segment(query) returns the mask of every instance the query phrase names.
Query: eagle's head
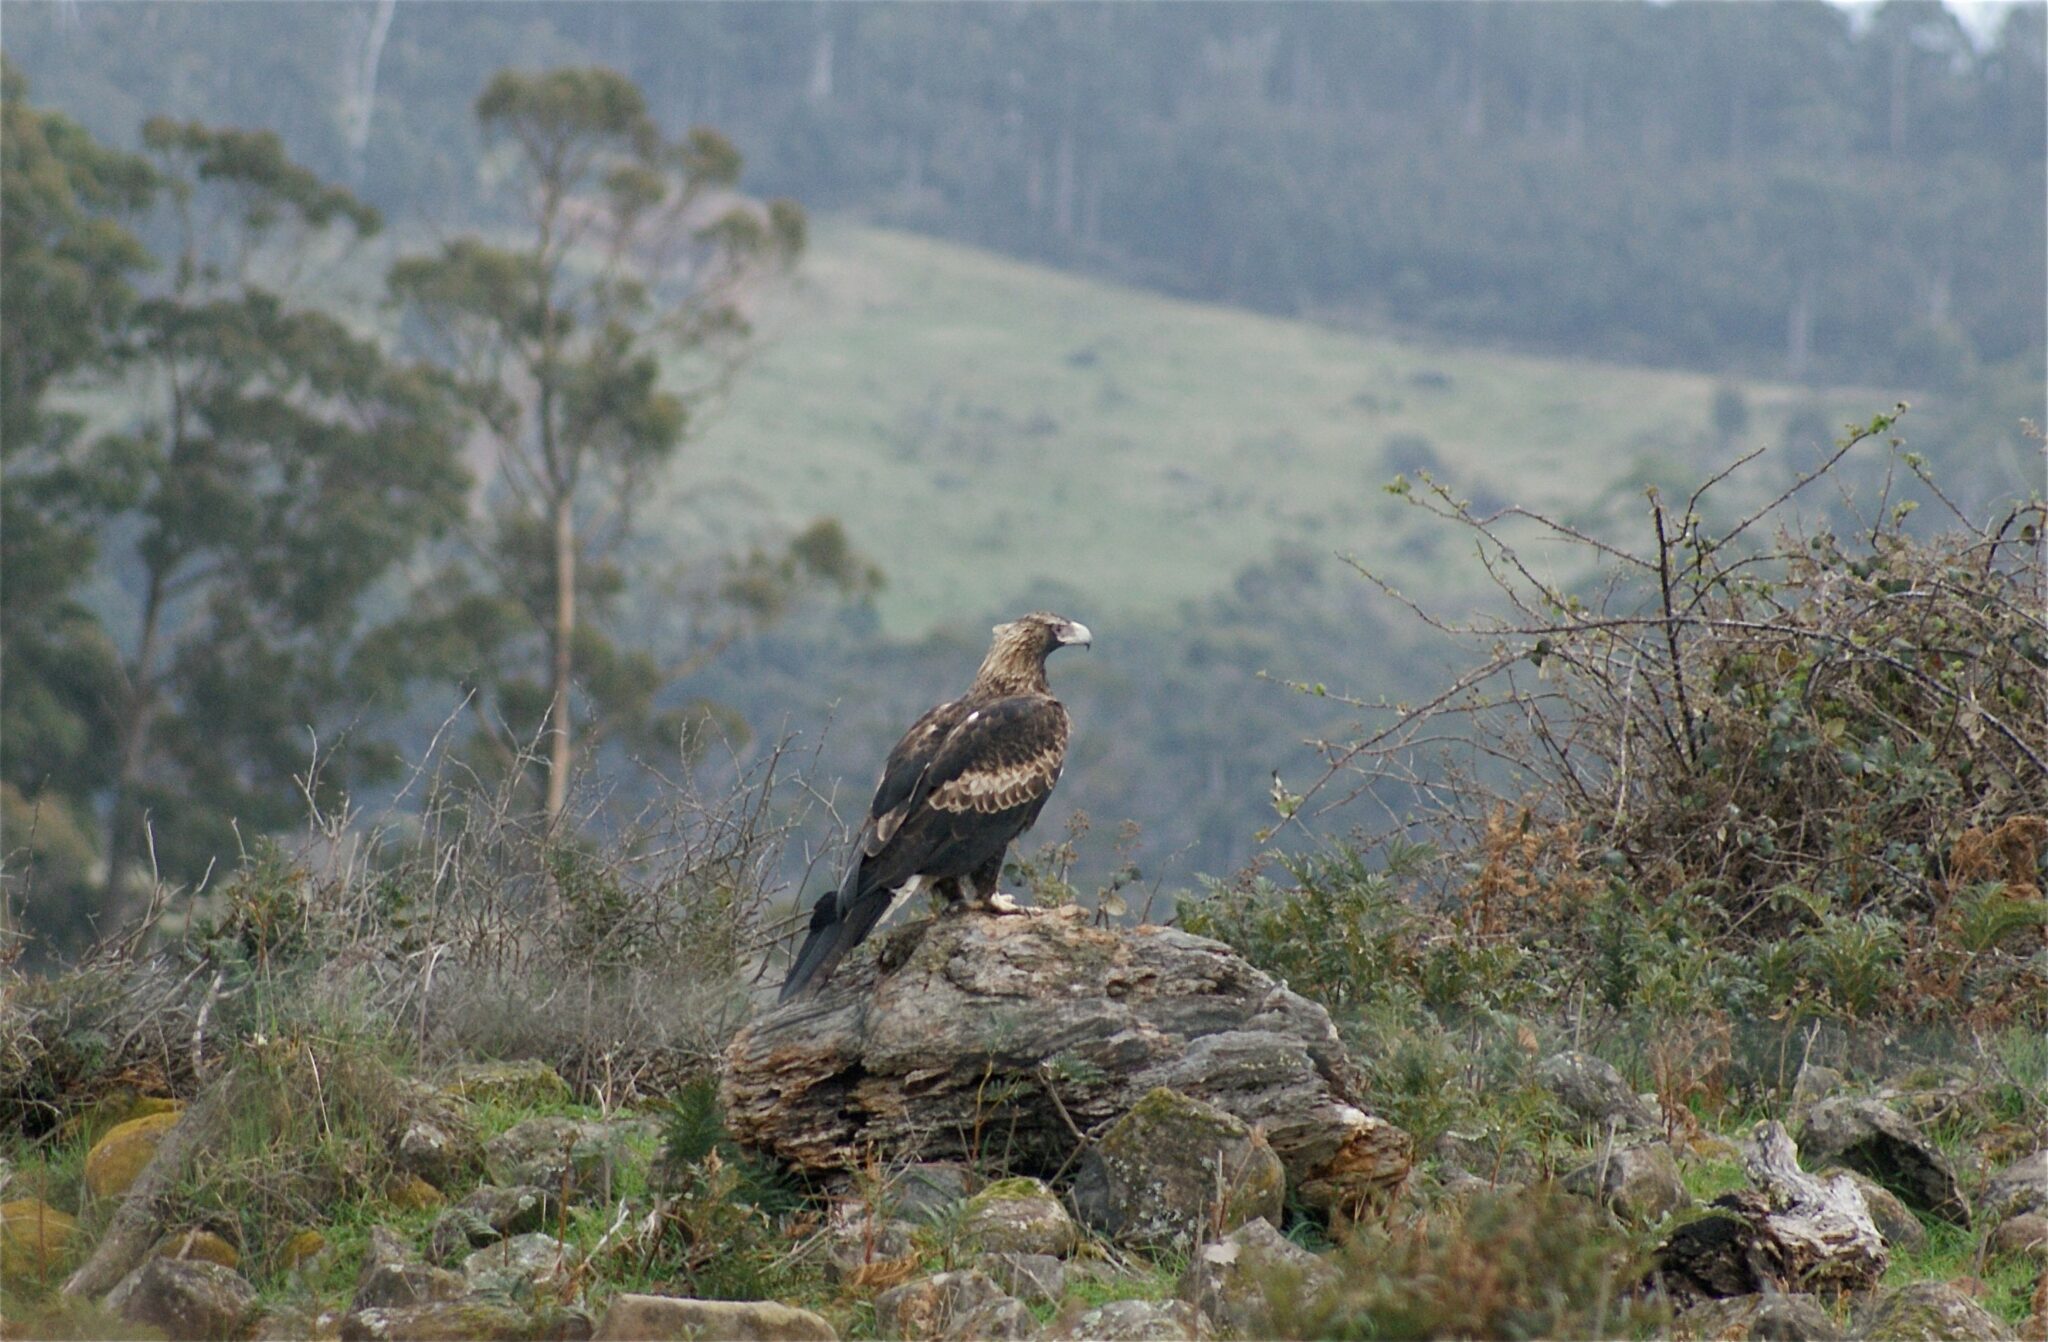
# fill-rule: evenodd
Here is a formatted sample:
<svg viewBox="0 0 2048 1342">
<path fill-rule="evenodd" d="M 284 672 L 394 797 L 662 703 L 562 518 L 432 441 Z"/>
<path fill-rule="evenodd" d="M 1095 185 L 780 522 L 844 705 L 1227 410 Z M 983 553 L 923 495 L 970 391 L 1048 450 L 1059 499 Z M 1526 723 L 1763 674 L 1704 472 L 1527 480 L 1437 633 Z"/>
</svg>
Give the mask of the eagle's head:
<svg viewBox="0 0 2048 1342">
<path fill-rule="evenodd" d="M 1045 689 L 1044 663 L 1047 656 L 1057 648 L 1069 645 L 1092 646 L 1092 634 L 1085 625 L 1052 612 L 1034 612 L 994 627 L 991 647 L 982 665 L 978 680 L 993 687 L 1012 690 Z"/>
</svg>

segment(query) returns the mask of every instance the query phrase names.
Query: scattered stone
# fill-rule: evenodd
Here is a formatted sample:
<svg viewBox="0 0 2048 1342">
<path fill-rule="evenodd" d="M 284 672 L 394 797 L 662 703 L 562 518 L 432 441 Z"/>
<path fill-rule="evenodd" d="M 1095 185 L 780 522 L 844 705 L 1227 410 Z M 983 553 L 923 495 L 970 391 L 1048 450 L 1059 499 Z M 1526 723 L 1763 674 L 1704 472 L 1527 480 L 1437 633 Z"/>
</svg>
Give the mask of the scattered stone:
<svg viewBox="0 0 2048 1342">
<path fill-rule="evenodd" d="M 585 1122 L 557 1115 L 545 1115 L 525 1120 L 484 1145 L 484 1166 L 491 1182 L 503 1186 L 535 1186 L 558 1192 L 565 1189 L 570 1202 L 592 1199 L 610 1201 L 614 1176 L 627 1155 L 626 1140 L 630 1129 L 598 1122 Z"/>
<path fill-rule="evenodd" d="M 152 1160 L 163 1137 L 178 1121 L 180 1110 L 170 1110 L 128 1120 L 114 1126 L 92 1146 L 85 1161 L 85 1181 L 92 1196 L 101 1198 L 113 1197 L 125 1192 Z"/>
<path fill-rule="evenodd" d="M 566 1103 L 572 1099 L 571 1086 L 552 1068 L 538 1059 L 505 1062 L 483 1062 L 457 1066 L 441 1089 L 445 1096 L 470 1103 L 485 1102 L 537 1106 Z"/>
<path fill-rule="evenodd" d="M 532 1186 L 502 1187 L 485 1184 L 437 1216 L 429 1238 L 429 1257 L 435 1262 L 449 1264 L 462 1260 L 472 1249 L 491 1244 L 509 1236 L 540 1230 L 556 1221 L 559 1211 L 556 1197 L 546 1189 Z"/>
<path fill-rule="evenodd" d="M 1067 1210 L 1046 1185 L 1036 1179 L 1019 1177 L 1000 1180 L 971 1197 L 963 1211 L 961 1235 L 983 1251 L 1050 1255 L 1061 1258 L 1075 1250 L 1081 1233 Z"/>
<path fill-rule="evenodd" d="M 981 1308 L 1005 1296 L 995 1282 L 985 1273 L 972 1269 L 939 1273 L 900 1285 L 877 1296 L 874 1305 L 877 1331 L 880 1337 L 911 1340 L 936 1339 L 954 1334 L 957 1327 Z"/>
<path fill-rule="evenodd" d="M 481 1152 L 467 1127 L 448 1116 L 437 1115 L 433 1117 L 418 1117 L 409 1122 L 399 1137 L 395 1154 L 399 1170 L 438 1189 L 459 1182 L 477 1169 L 481 1162 Z"/>
<path fill-rule="evenodd" d="M 75 1218 L 38 1199 L 30 1198 L 0 1202 L 0 1274 L 7 1282 L 25 1282 L 48 1275 L 63 1261 L 76 1232 Z"/>
<path fill-rule="evenodd" d="M 684 1342 L 688 1339 L 720 1339 L 724 1342 L 836 1342 L 836 1335 L 827 1321 L 815 1313 L 772 1302 L 732 1302 L 621 1294 L 613 1298 L 591 1342 Z"/>
<path fill-rule="evenodd" d="M 1068 1276 L 1067 1267 L 1062 1258 L 1036 1253 L 998 1252 L 981 1256 L 981 1265 L 1006 1292 L 1028 1303 L 1056 1303 L 1065 1297 Z"/>
<path fill-rule="evenodd" d="M 327 1250 L 327 1240 L 317 1229 L 303 1229 L 290 1236 L 279 1249 L 276 1256 L 278 1266 L 287 1271 L 296 1270 L 311 1263 Z"/>
<path fill-rule="evenodd" d="M 1915 1252 L 1925 1248 L 1929 1239 L 1927 1230 L 1917 1217 L 1896 1195 L 1873 1179 L 1857 1170 L 1847 1170 L 1846 1174 L 1858 1187 L 1873 1221 L 1889 1246 L 1896 1250 Z"/>
<path fill-rule="evenodd" d="M 2003 1254 L 2031 1256 L 2048 1261 L 2048 1216 L 2035 1212 L 2025 1212 L 2007 1219 L 2000 1224 L 1991 1235 L 1991 1247 L 1995 1252 Z"/>
<path fill-rule="evenodd" d="M 470 1283 L 463 1274 L 424 1264 L 381 1260 L 367 1262 L 359 1276 L 351 1305 L 353 1312 L 416 1306 L 461 1298 L 470 1292 Z"/>
<path fill-rule="evenodd" d="M 157 1256 L 196 1261 L 211 1262 L 230 1269 L 239 1268 L 240 1252 L 223 1237 L 213 1231 L 201 1228 L 165 1236 L 154 1248 L 153 1253 Z"/>
<path fill-rule="evenodd" d="M 1743 1295 L 1705 1302 L 1680 1314 L 1673 1324 L 1673 1336 L 1688 1342 L 1841 1342 L 1845 1335 L 1813 1295 L 1772 1293 Z"/>
<path fill-rule="evenodd" d="M 1567 1190 L 1603 1203 L 1629 1224 L 1647 1227 L 1692 1204 L 1692 1197 L 1684 1186 L 1675 1157 L 1668 1143 L 1660 1141 L 1616 1149 L 1567 1175 L 1563 1183 Z"/>
<path fill-rule="evenodd" d="M 913 1220 L 931 1220 L 943 1215 L 979 1191 L 983 1184 L 982 1178 L 965 1164 L 954 1162 L 918 1162 L 905 1167 L 891 1180 L 884 1198 L 892 1215 Z"/>
<path fill-rule="evenodd" d="M 1585 1125 L 1645 1130 L 1660 1127 L 1659 1113 L 1633 1092 L 1617 1070 L 1599 1057 L 1570 1049 L 1546 1059 L 1536 1067 L 1537 1080 Z"/>
<path fill-rule="evenodd" d="M 1951 1164 L 1911 1122 L 1877 1100 L 1837 1098 L 1818 1103 L 1806 1115 L 1799 1143 L 1816 1166 L 1834 1162 L 1867 1175 L 1899 1196 L 1907 1205 L 1958 1225 L 1969 1226 L 1970 1212 Z"/>
<path fill-rule="evenodd" d="M 1220 1241 L 1205 1245 L 1193 1255 L 1181 1285 L 1181 1294 L 1195 1302 L 1203 1314 L 1244 1337 L 1280 1336 L 1273 1309 L 1276 1296 L 1298 1305 L 1336 1286 L 1341 1278 L 1337 1269 L 1284 1237 L 1262 1217 L 1245 1224 Z"/>
<path fill-rule="evenodd" d="M 533 1320 L 523 1312 L 498 1303 L 469 1299 L 454 1299 L 407 1307 L 361 1309 L 344 1317 L 340 1331 L 341 1342 L 529 1342 L 534 1330 Z"/>
<path fill-rule="evenodd" d="M 1143 1342 L 1193 1339 L 1209 1335 L 1206 1319 L 1185 1301 L 1126 1300 L 1110 1302 L 1069 1319 L 1064 1314 L 1045 1335 L 1048 1342 Z"/>
<path fill-rule="evenodd" d="M 1871 1342 L 2000 1342 L 2015 1336 L 2005 1323 L 1969 1296 L 1948 1283 L 1925 1281 L 1875 1293 L 1853 1313 L 1851 1334 Z"/>
<path fill-rule="evenodd" d="M 398 1209 L 411 1211 L 431 1209 L 445 1205 L 447 1199 L 440 1189 L 416 1174 L 399 1174 L 389 1181 L 384 1189 L 386 1201 Z"/>
<path fill-rule="evenodd" d="M 1154 1089 L 1089 1148 L 1077 1172 L 1074 1193 L 1077 1208 L 1089 1225 L 1113 1236 L 1149 1243 L 1172 1242 L 1214 1227 L 1228 1232 L 1257 1217 L 1279 1221 L 1286 1194 L 1286 1170 L 1262 1135 L 1225 1110 L 1163 1087 Z"/>
<path fill-rule="evenodd" d="M 1997 1221 L 2028 1213 L 2048 1215 L 2048 1149 L 2041 1149 L 2015 1162 L 1991 1177 L 1984 1186 L 1979 1202 L 1980 1209 L 1987 1219 Z"/>
<path fill-rule="evenodd" d="M 540 1232 L 513 1236 L 473 1252 L 464 1260 L 463 1273 L 473 1293 L 505 1295 L 520 1301 L 562 1299 L 568 1294 L 583 1256 L 579 1249 Z"/>
<path fill-rule="evenodd" d="M 1119 1119 L 1155 1087 L 1166 1086 L 1261 1128 L 1304 1204 L 1334 1209 L 1377 1197 L 1404 1179 L 1413 1157 L 1408 1136 L 1353 1105 L 1351 1068 L 1327 1014 L 1220 943 L 1166 927 L 1093 927 L 1083 909 L 994 918 L 970 913 L 919 922 L 872 940 L 875 951 L 850 960 L 821 992 L 766 1012 L 741 1029 L 728 1051 L 721 1089 L 731 1129 L 740 1142 L 810 1172 L 841 1171 L 871 1150 L 887 1161 L 966 1159 L 984 1104 L 990 1059 L 1024 1079 L 1004 1108 L 1004 1142 L 1018 1171 L 1050 1176 L 1073 1156 L 1076 1128 L 1090 1131 Z"/>
<path fill-rule="evenodd" d="M 977 1308 L 956 1324 L 945 1336 L 948 1342 L 1023 1342 L 1036 1336 L 1038 1332 L 1037 1319 L 1023 1302 L 1005 1295 Z"/>
<path fill-rule="evenodd" d="M 253 1286 L 234 1271 L 216 1263 L 152 1257 L 137 1270 L 117 1309 L 124 1320 L 158 1329 L 175 1342 L 193 1342 L 238 1336 L 253 1314 L 257 1296 Z"/>
</svg>

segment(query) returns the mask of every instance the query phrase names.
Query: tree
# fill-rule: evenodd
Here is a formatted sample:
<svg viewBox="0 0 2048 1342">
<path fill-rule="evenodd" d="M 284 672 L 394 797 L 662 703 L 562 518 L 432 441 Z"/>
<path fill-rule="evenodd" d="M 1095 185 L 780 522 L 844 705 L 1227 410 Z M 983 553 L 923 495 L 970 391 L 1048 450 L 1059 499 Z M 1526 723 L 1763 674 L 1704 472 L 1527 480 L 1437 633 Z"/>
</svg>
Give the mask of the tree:
<svg viewBox="0 0 2048 1342">
<path fill-rule="evenodd" d="M 175 250 L 166 287 L 136 304 L 123 337 L 149 414 L 101 445 L 106 474 L 123 485 L 110 533 L 133 538 L 118 561 L 136 593 L 112 701 L 112 772 L 105 853 L 110 901 L 146 841 L 156 862 L 194 877 L 242 836 L 287 824 L 303 790 L 341 781 L 380 762 L 382 751 L 345 731 L 353 719 L 343 660 L 361 633 L 364 599 L 397 562 L 456 515 L 468 483 L 456 454 L 459 407 L 434 369 L 397 364 L 331 314 L 286 296 L 308 259 L 332 254 L 380 227 L 376 212 L 292 161 L 275 135 L 157 119 L 144 126 L 143 139 L 165 189 Z M 329 769 L 316 776 L 308 752 L 327 755 Z"/>
<path fill-rule="evenodd" d="M 105 779 L 104 754 L 95 748 L 110 729 L 105 709 L 117 662 L 113 646 L 76 592 L 96 559 L 94 520 L 107 500 L 101 477 L 83 443 L 83 417 L 49 407 L 47 393 L 68 381 L 108 372 L 119 362 L 113 336 L 135 303 L 134 279 L 149 267 L 149 254 L 120 220 L 147 205 L 157 183 L 146 161 L 105 147 L 68 118 L 29 106 L 27 83 L 11 65 L 0 62 L 4 107 L 0 114 L 0 295 L 0 551 L 5 596 L 0 605 L 0 772 L 10 848 L 26 848 L 51 907 L 70 904 L 91 857 L 91 803 Z"/>
<path fill-rule="evenodd" d="M 724 137 L 701 127 L 671 141 L 651 120 L 635 85 L 603 69 L 563 69 L 537 74 L 502 72 L 490 82 L 474 107 L 489 152 L 505 156 L 516 191 L 517 240 L 501 243 L 473 233 L 394 266 L 390 284 L 420 321 L 431 349 L 463 386 L 495 463 L 468 561 L 451 567 L 401 639 L 387 643 L 392 679 L 429 671 L 469 684 L 483 735 L 509 763 L 530 731 L 544 731 L 547 748 L 545 811 L 553 819 L 563 810 L 579 719 L 588 733 L 674 728 L 651 707 L 666 674 L 646 652 L 619 649 L 601 629 L 625 585 L 618 549 L 633 531 L 636 503 L 653 473 L 671 459 L 688 434 L 692 403 L 731 374 L 748 330 L 741 299 L 764 275 L 793 263 L 804 245 L 805 216 L 792 202 L 758 204 L 735 193 L 742 157 Z"/>
</svg>

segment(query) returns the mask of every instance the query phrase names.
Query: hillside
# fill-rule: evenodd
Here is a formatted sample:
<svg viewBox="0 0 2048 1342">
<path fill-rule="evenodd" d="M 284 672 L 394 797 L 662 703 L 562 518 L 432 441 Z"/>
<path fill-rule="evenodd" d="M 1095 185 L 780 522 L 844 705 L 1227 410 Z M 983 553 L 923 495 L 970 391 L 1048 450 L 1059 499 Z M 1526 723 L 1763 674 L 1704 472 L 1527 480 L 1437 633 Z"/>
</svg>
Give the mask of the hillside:
<svg viewBox="0 0 2048 1342">
<path fill-rule="evenodd" d="M 919 236 L 830 221 L 819 228 L 794 289 L 760 320 L 768 344 L 678 466 L 666 506 L 682 510 L 691 499 L 742 500 L 790 523 L 833 512 L 888 574 L 879 609 L 888 633 L 909 636 L 983 613 L 1024 591 L 1058 583 L 1093 617 L 1148 615 L 1227 588 L 1239 570 L 1289 544 L 1352 554 L 1440 591 L 1450 581 L 1381 484 L 1424 463 L 1479 502 L 1512 502 L 1587 516 L 1616 486 L 1721 459 L 1709 420 L 1716 382 L 1704 375 L 1516 355 L 1338 331 L 1088 280 Z M 1753 440 L 1778 445 L 1795 414 L 1813 436 L 1886 401 L 1879 393 L 1811 394 L 1782 384 L 1743 386 Z"/>
</svg>

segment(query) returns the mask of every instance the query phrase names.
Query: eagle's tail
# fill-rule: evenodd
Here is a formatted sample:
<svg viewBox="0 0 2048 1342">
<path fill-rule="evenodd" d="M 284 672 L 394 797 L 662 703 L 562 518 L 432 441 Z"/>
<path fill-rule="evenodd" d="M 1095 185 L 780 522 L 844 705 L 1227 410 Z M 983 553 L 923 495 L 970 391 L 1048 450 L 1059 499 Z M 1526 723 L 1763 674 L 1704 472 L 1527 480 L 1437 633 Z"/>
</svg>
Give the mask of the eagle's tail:
<svg viewBox="0 0 2048 1342">
<path fill-rule="evenodd" d="M 859 891 L 857 865 L 839 891 L 828 891 L 816 902 L 809 932 L 794 961 L 777 1000 L 783 1003 L 803 992 L 809 985 L 825 983 L 842 957 L 862 942 L 892 905 L 886 891 Z"/>
</svg>

